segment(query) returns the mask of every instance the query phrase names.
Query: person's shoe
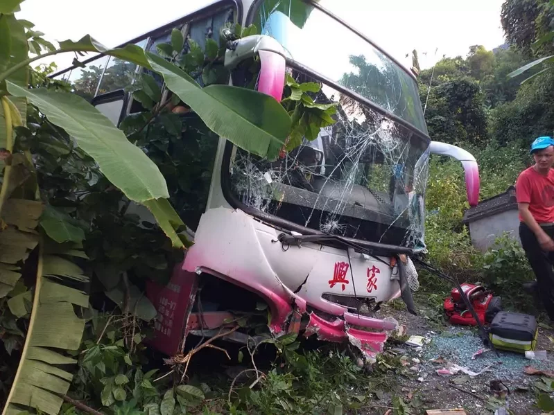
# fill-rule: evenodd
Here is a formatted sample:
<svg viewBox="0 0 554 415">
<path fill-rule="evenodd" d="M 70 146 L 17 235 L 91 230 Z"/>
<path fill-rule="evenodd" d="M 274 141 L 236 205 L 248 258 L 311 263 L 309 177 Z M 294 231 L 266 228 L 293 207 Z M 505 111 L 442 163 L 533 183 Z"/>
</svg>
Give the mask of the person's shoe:
<svg viewBox="0 0 554 415">
<path fill-rule="evenodd" d="M 533 282 L 528 282 L 523 284 L 523 289 L 529 294 L 535 295 L 538 291 L 538 288 L 537 281 L 531 281 Z"/>
</svg>

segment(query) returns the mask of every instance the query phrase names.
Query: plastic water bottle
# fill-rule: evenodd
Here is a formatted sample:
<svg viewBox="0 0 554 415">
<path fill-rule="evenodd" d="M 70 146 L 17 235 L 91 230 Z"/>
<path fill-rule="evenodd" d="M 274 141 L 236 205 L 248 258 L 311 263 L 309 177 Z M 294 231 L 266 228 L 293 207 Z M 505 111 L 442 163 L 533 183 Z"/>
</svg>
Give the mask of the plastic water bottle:
<svg viewBox="0 0 554 415">
<path fill-rule="evenodd" d="M 525 353 L 525 357 L 530 360 L 547 360 L 547 353 L 544 349 L 539 351 L 526 351 Z"/>
</svg>

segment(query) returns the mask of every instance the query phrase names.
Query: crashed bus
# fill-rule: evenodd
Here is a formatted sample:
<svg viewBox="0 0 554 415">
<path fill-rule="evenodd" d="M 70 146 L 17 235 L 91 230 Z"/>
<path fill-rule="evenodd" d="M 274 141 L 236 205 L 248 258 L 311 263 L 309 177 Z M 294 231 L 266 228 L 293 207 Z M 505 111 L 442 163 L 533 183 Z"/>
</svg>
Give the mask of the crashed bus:
<svg viewBox="0 0 554 415">
<path fill-rule="evenodd" d="M 221 0 L 129 42 L 157 54 L 156 45 L 169 41 L 174 27 L 203 48 L 207 39 L 228 42 L 223 63 L 230 73 L 229 84 L 245 88 L 251 82 L 240 63 L 252 59 L 261 65 L 254 83 L 256 90 L 282 100 L 286 76 L 300 83 L 316 83 L 321 88 L 311 96 L 315 103 L 336 105 L 332 125 L 322 128 L 314 140 L 305 140 L 291 152 L 282 151 L 277 161 L 268 161 L 244 151 L 222 137 L 210 143 L 202 154 L 203 170 L 198 172 L 211 183 L 193 209 L 181 214 L 194 242 L 166 286 L 148 285 L 147 294 L 158 312 L 152 346 L 171 356 L 184 350 L 188 336 L 219 336 L 225 328 L 234 328 L 240 315 L 262 314 L 274 337 L 294 332 L 332 342 L 349 342 L 358 348 L 369 362 L 375 359 L 397 322 L 379 317 L 379 306 L 401 296 L 410 312 L 415 313 L 411 289 L 417 285 L 417 274 L 409 257 L 424 251 L 424 201 L 430 153 L 451 156 L 463 162 L 469 205 L 478 204 L 479 178 L 476 160 L 464 150 L 446 143 L 432 142 L 428 134 L 415 75 L 338 15 L 350 1 L 254 0 Z M 116 125 L 140 107 L 127 88 L 144 69 L 130 64 L 115 78 L 112 57 L 99 56 L 84 62 L 87 66 L 98 68 L 96 78 L 89 81 L 87 98 Z M 84 69 L 77 65 L 53 75 L 74 84 L 75 92 L 83 94 L 76 82 Z M 233 39 L 225 29 L 238 22 L 243 27 L 256 26 L 260 34 Z M 227 334 L 226 340 L 245 343 L 253 337 L 244 326 Z M 144 215 L 149 213 L 132 204 L 129 209 Z M 195 117 L 189 112 L 182 117 Z"/>
</svg>

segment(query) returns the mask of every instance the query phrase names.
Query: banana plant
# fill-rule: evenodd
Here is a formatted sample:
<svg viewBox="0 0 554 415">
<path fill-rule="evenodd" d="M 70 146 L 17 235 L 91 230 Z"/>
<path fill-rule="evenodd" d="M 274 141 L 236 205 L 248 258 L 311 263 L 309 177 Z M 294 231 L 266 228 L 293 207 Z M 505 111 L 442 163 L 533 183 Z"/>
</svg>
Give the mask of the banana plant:
<svg viewBox="0 0 554 415">
<path fill-rule="evenodd" d="M 99 52 L 157 71 L 165 78 L 167 86 L 197 113 L 210 129 L 237 145 L 262 157 L 275 158 L 285 142 L 291 126 L 290 117 L 279 103 L 269 96 L 239 88 L 216 85 L 203 88 L 176 66 L 133 45 L 115 49 L 106 48 L 87 35 L 77 42 L 70 41 L 60 42 L 57 47 L 43 39 L 41 33 L 33 31 L 31 22 L 16 20 L 14 13 L 18 11 L 20 0 L 11 0 L 0 5 L 0 168 L 2 181 L 0 193 L 0 295 L 9 297 L 8 304 L 13 314 L 20 318 L 32 311 L 20 364 L 2 414 L 15 414 L 30 408 L 53 415 L 58 413 L 72 378 L 71 366 L 76 362 L 63 351 L 78 349 L 85 322 L 75 314 L 73 306 L 88 307 L 88 297 L 82 289 L 86 278 L 80 268 L 67 257 L 84 255 L 77 245 L 56 245 L 47 235 L 59 240 L 83 237 L 68 227 L 61 229 L 56 227 L 57 218 L 43 212 L 45 206 L 38 200 L 40 195 L 30 153 L 17 151 L 14 129 L 26 122 L 26 104 L 34 105 L 53 124 L 65 130 L 80 148 L 94 159 L 105 176 L 131 200 L 143 204 L 150 209 L 175 248 L 184 248 L 185 242 L 180 230 L 185 226 L 168 201 L 168 190 L 164 178 L 155 164 L 104 116 L 84 99 L 72 94 L 40 88 L 28 88 L 29 65 L 39 59 L 61 53 Z M 34 290 L 16 289 L 21 283 L 21 270 L 32 250 L 38 250 L 38 263 Z M 42 220 L 41 228 L 47 234 L 40 234 L 37 225 Z M 29 52 L 37 55 L 29 58 Z"/>
</svg>

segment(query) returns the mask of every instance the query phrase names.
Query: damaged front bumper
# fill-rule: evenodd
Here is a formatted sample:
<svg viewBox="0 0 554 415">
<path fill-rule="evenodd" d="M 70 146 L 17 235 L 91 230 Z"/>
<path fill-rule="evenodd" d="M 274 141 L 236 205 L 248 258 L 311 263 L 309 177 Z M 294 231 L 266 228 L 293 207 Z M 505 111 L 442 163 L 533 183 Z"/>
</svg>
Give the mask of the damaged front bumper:
<svg viewBox="0 0 554 415">
<path fill-rule="evenodd" d="M 195 236 L 195 243 L 189 250 L 183 263 L 175 272 L 168 287 L 148 288 L 149 297 L 159 309 L 159 319 L 156 326 L 159 335 L 152 344 L 167 354 L 178 352 L 183 346 L 183 340 L 189 333 L 196 334 L 222 327 L 230 321 L 229 312 L 204 313 L 201 317 L 192 311 L 199 279 L 204 275 L 215 277 L 254 293 L 266 302 L 270 311 L 269 327 L 275 336 L 293 332 L 315 335 L 321 340 L 337 342 L 349 342 L 363 353 L 367 362 L 373 362 L 377 354 L 382 351 L 388 336 L 397 326 L 396 320 L 375 318 L 375 313 L 381 303 L 389 301 L 402 295 L 398 268 L 388 257 L 377 257 L 315 243 L 288 245 L 280 243 L 278 230 L 257 220 L 241 211 L 220 208 L 208 210 L 203 216 Z M 234 340 L 241 339 L 235 333 Z"/>
</svg>

